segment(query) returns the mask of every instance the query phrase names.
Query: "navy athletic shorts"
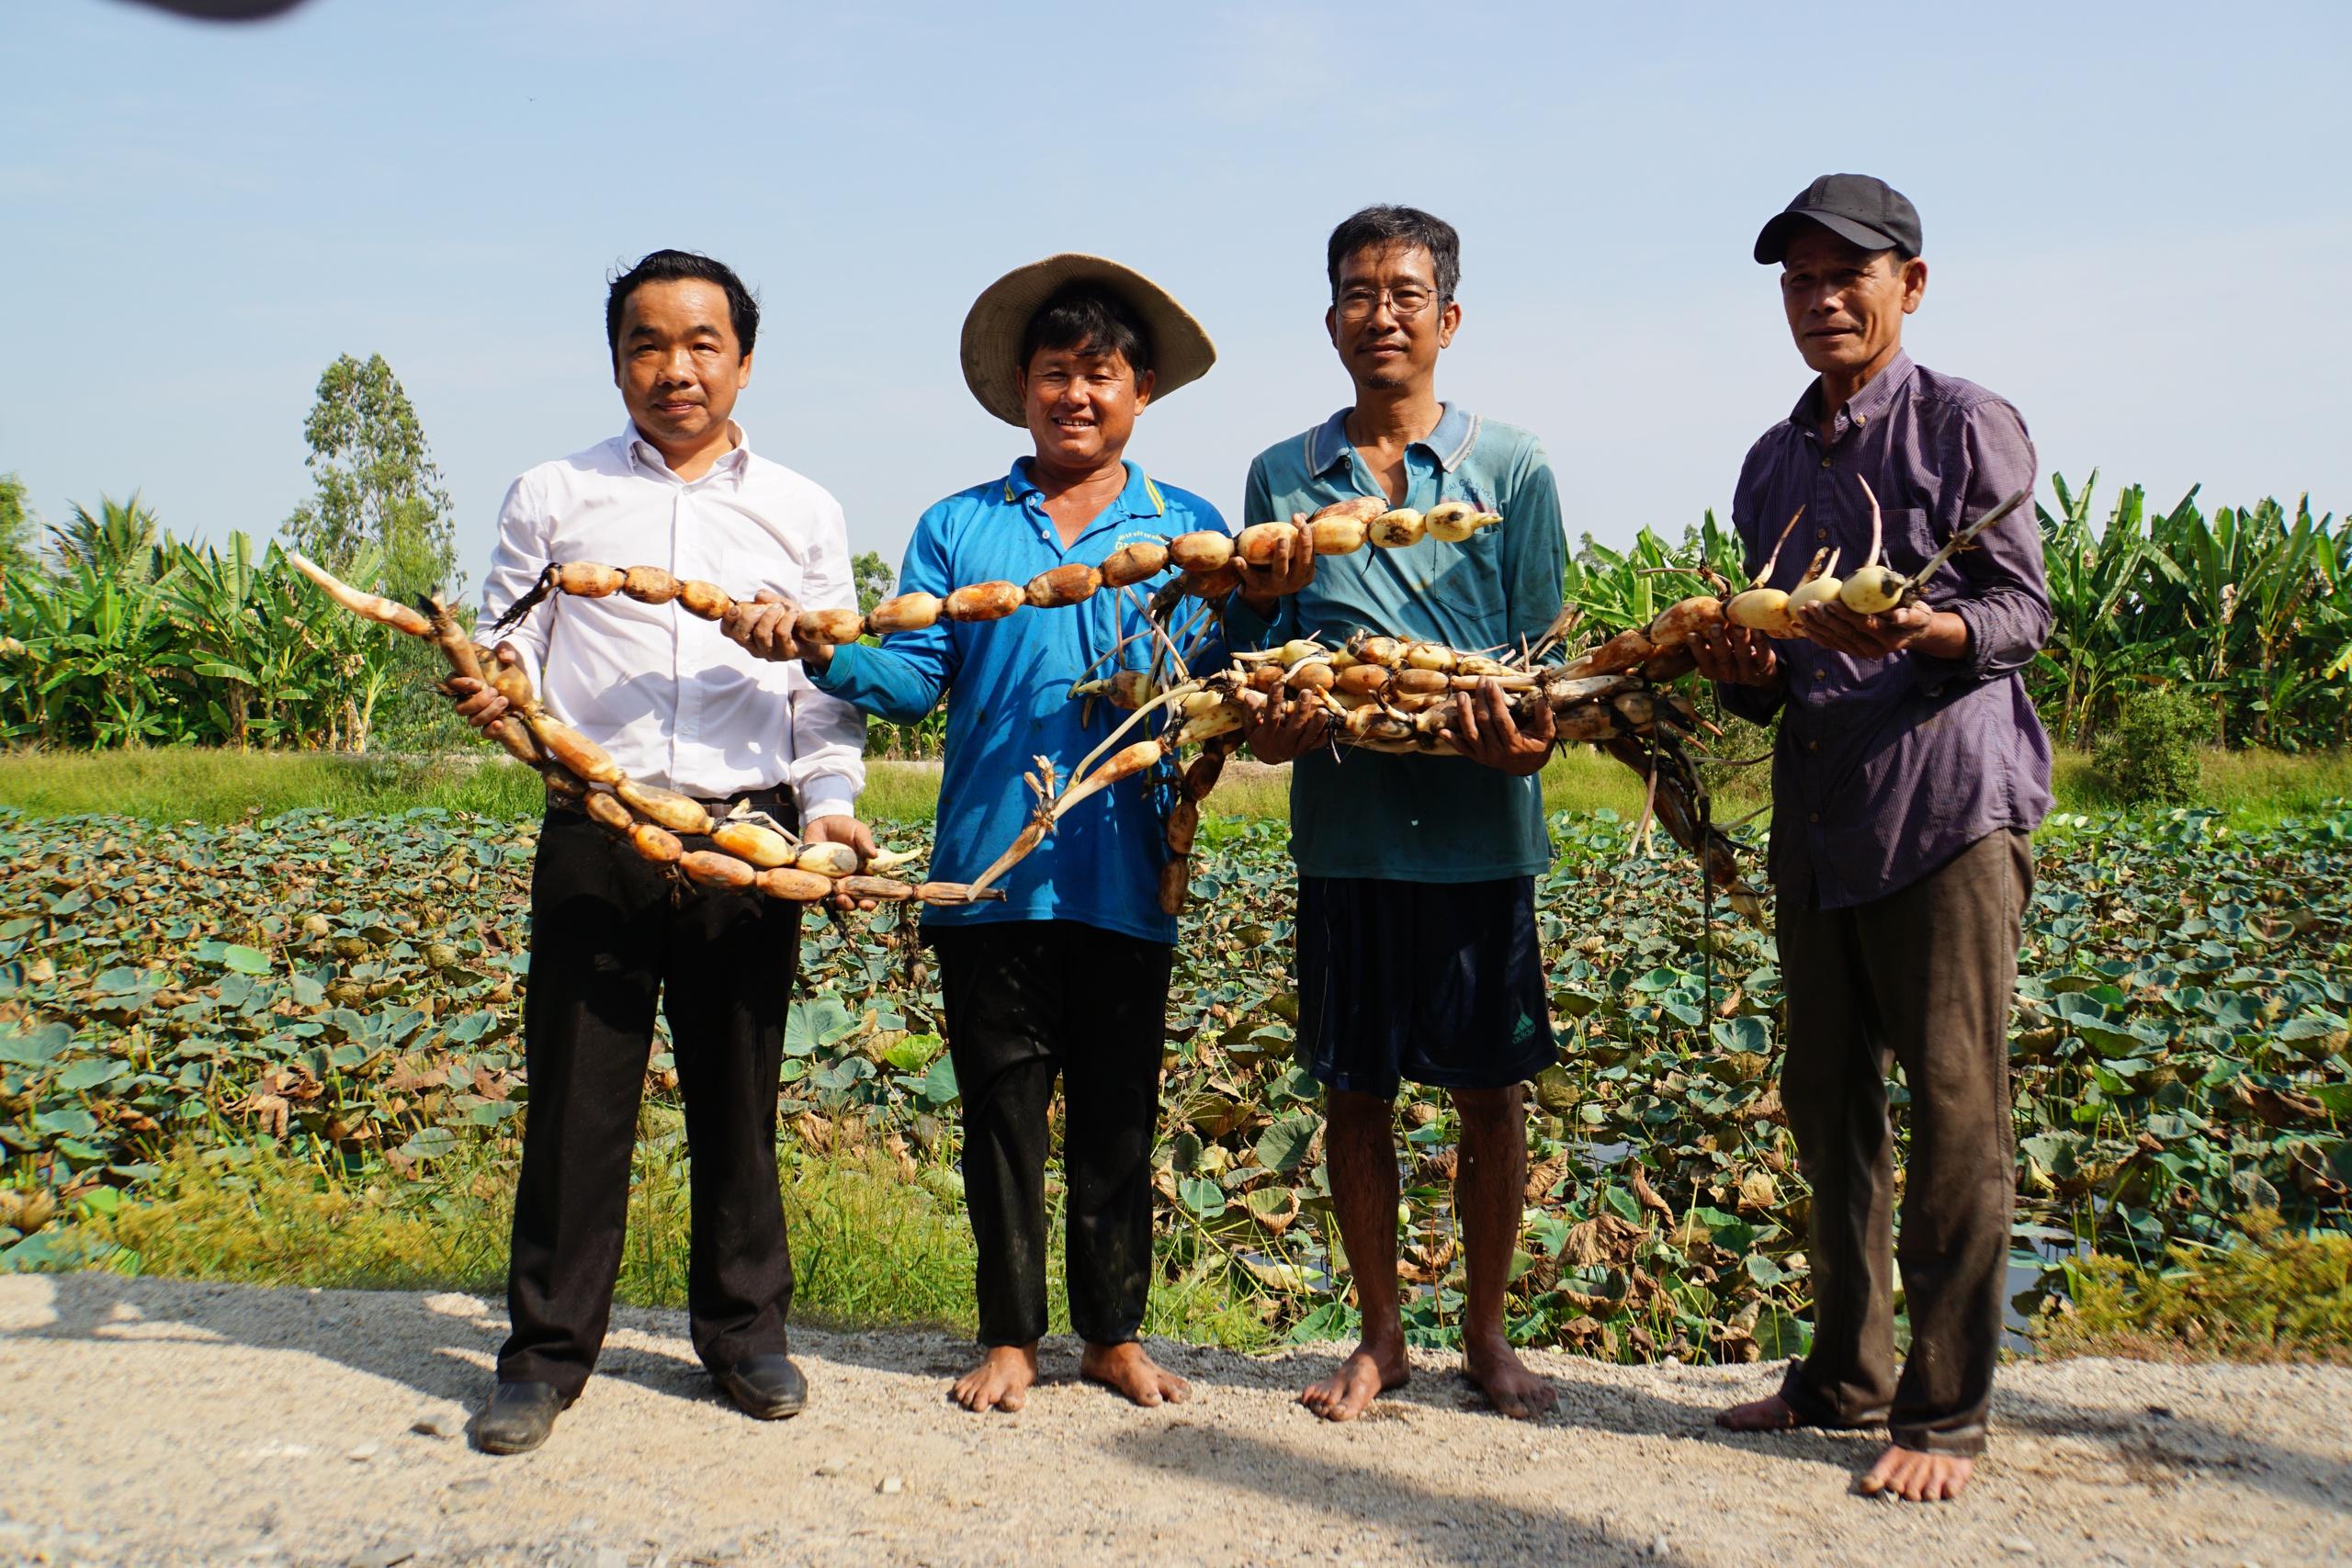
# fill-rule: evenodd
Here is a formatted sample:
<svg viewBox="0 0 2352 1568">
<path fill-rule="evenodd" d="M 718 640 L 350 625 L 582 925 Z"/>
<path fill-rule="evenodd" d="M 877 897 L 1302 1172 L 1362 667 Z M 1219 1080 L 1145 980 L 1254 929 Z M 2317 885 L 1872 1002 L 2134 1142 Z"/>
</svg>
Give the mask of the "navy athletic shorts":
<svg viewBox="0 0 2352 1568">
<path fill-rule="evenodd" d="M 1394 1098 L 1401 1079 L 1448 1089 L 1495 1089 L 1531 1079 L 1555 1060 L 1545 971 L 1537 935 L 1532 876 L 1459 885 L 1300 876 L 1295 932 L 1300 1002 L 1296 1052 L 1299 1065 L 1328 1088 Z"/>
</svg>

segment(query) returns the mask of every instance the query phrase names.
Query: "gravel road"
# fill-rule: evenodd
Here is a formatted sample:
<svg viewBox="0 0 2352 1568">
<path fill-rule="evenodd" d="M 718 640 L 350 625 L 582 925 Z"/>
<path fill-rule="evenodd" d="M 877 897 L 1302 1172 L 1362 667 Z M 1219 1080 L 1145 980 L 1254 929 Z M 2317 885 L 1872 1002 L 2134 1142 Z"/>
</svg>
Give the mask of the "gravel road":
<svg viewBox="0 0 2352 1568">
<path fill-rule="evenodd" d="M 465 1296 L 276 1290 L 82 1275 L 0 1278 L 0 1561 L 119 1563 L 547 1563 L 604 1568 L 695 1563 L 2313 1563 L 2352 1561 L 2352 1370 L 2165 1366 L 2092 1360 L 2015 1366 L 2001 1376 L 1995 1451 L 1965 1500 L 1937 1507 L 1860 1498 L 1848 1489 L 1875 1447 L 1863 1436 L 1726 1437 L 1708 1425 L 1713 1409 L 1771 1386 L 1770 1369 L 1625 1369 L 1549 1353 L 1532 1359 L 1562 1392 L 1560 1415 L 1530 1427 L 1487 1414 L 1443 1355 L 1421 1358 L 1414 1382 L 1353 1427 L 1328 1427 L 1293 1404 L 1295 1388 L 1330 1351 L 1265 1358 L 1157 1347 L 1201 1392 L 1196 1403 L 1146 1413 L 1074 1380 L 1074 1346 L 1048 1344 L 1048 1382 L 1017 1416 L 963 1415 L 942 1396 L 967 1348 L 944 1334 L 800 1332 L 795 1347 L 812 1384 L 812 1408 L 792 1422 L 763 1426 L 721 1403 L 692 1359 L 681 1314 L 621 1311 L 598 1378 L 537 1454 L 502 1461 L 470 1451 L 463 1431 L 504 1327 L 495 1306 Z"/>
</svg>

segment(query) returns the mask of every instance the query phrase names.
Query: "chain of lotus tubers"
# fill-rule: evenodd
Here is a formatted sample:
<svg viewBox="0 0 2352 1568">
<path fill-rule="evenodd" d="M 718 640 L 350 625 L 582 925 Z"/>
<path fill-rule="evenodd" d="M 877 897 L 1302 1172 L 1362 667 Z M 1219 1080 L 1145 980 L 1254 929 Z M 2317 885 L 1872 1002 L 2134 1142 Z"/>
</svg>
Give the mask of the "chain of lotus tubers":
<svg viewBox="0 0 2352 1568">
<path fill-rule="evenodd" d="M 862 900 L 960 905 L 1004 895 L 958 883 L 910 883 L 885 874 L 911 857 L 884 853 L 863 861 L 848 844 L 801 841 L 763 822 L 714 817 L 691 796 L 631 780 L 605 750 L 545 710 L 522 670 L 497 662 L 489 650 L 473 644 L 439 600 L 427 597 L 413 607 L 352 588 L 297 553 L 288 559 L 334 601 L 358 615 L 439 646 L 455 674 L 484 682 L 506 699 L 514 713 L 492 729 L 493 738 L 517 759 L 541 772 L 551 795 L 571 803 L 650 863 L 670 867 L 697 886 L 758 893 L 793 902 L 812 904 L 838 895 Z M 686 849 L 689 838 L 707 838 L 710 849 Z"/>
<path fill-rule="evenodd" d="M 1699 721 L 1690 701 L 1663 685 L 1695 667 L 1688 644 L 1700 628 L 1721 616 L 1721 602 L 1709 598 L 1680 603 L 1652 621 L 1558 666 L 1541 666 L 1529 656 L 1506 660 L 1426 642 L 1361 632 L 1338 649 L 1304 638 L 1261 653 L 1238 655 L 1228 668 L 1156 690 L 1148 671 L 1129 671 L 1072 687 L 1073 697 L 1098 696 L 1136 714 L 1130 724 L 1157 710 L 1167 714 L 1158 739 L 1131 742 L 1094 766 L 1102 751 L 1085 761 L 1057 795 L 1042 787 L 1037 835 L 1085 795 L 1146 772 L 1191 744 L 1204 749 L 1180 777 L 1180 799 L 1169 817 L 1170 863 L 1161 884 L 1161 906 L 1171 914 L 1180 909 L 1189 879 L 1188 857 L 1199 811 L 1246 721 L 1239 693 L 1283 691 L 1327 716 L 1331 744 L 1389 754 L 1457 755 L 1445 735 L 1456 697 L 1492 679 L 1504 689 L 1516 723 L 1527 723 L 1539 705 L 1551 710 L 1557 742 L 1595 744 L 1651 781 L 1643 827 L 1653 812 L 1743 915 L 1760 920 L 1761 898 L 1741 875 L 1732 840 L 1706 825 L 1701 804 L 1702 785 L 1682 743 Z"/>
<path fill-rule="evenodd" d="M 1182 593 L 1212 598 L 1239 585 L 1238 561 L 1262 565 L 1284 551 L 1302 529 L 1312 536 L 1315 555 L 1349 554 L 1369 543 L 1389 548 L 1409 545 L 1425 536 L 1457 543 L 1501 518 L 1462 502 L 1443 502 L 1425 513 L 1363 497 L 1325 508 L 1303 524 L 1263 524 L 1243 529 L 1238 536 L 1211 529 L 1128 544 L 1108 556 L 1099 568 L 1074 562 L 1042 572 L 1024 584 L 994 580 L 958 587 L 944 598 L 926 592 L 902 593 L 885 600 L 865 615 L 848 608 L 803 610 L 796 618 L 783 659 L 796 657 L 798 645 L 839 646 L 872 635 L 927 628 L 940 622 L 979 623 L 1001 619 L 1023 608 L 1058 608 L 1079 604 L 1103 588 L 1119 589 L 1145 581 L 1173 565 L 1182 573 L 1175 581 Z M 752 601 L 738 601 L 714 583 L 680 578 L 662 568 L 570 562 L 548 565 L 536 586 L 501 615 L 493 630 L 511 628 L 552 592 L 594 599 L 618 594 L 647 604 L 674 604 L 697 617 L 716 623 Z"/>
<path fill-rule="evenodd" d="M 1881 614 L 1920 602 L 1923 585 L 1955 554 L 1971 547 L 1977 536 L 2030 497 L 2030 491 L 2018 491 L 1956 534 L 1918 570 L 1905 577 L 1883 562 L 1883 527 L 1881 506 L 1867 480 L 1858 478 L 1871 504 L 1871 539 L 1868 559 L 1851 579 L 1837 578 L 1838 550 L 1817 551 L 1795 589 L 1784 592 L 1768 585 L 1781 550 L 1804 509 L 1801 505 L 1776 541 L 1772 551 L 1746 589 L 1731 597 L 1721 608 L 1731 622 L 1783 641 L 1805 636 L 1796 616 L 1803 607 L 1835 601 L 1860 615 Z"/>
</svg>

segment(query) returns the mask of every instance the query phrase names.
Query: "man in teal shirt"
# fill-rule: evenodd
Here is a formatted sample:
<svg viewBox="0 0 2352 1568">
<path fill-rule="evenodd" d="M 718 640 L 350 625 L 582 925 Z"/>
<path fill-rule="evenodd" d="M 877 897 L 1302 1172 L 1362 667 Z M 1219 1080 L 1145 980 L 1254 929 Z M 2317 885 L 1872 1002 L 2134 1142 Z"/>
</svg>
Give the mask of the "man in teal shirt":
<svg viewBox="0 0 2352 1568">
<path fill-rule="evenodd" d="M 1463 758 L 1404 757 L 1332 750 L 1326 718 L 1282 697 L 1257 698 L 1246 736 L 1261 761 L 1292 761 L 1293 852 L 1298 867 L 1299 1058 L 1329 1090 L 1329 1183 L 1362 1305 L 1363 1341 L 1334 1375 L 1306 1389 L 1301 1401 L 1329 1420 L 1351 1420 L 1408 1375 L 1395 1280 L 1398 1181 L 1392 1124 L 1400 1077 L 1448 1089 L 1462 1122 L 1455 1209 L 1467 1257 L 1466 1369 L 1502 1413 L 1531 1418 L 1554 1405 L 1555 1391 L 1522 1365 L 1506 1338 L 1502 1306 L 1522 1207 L 1525 1155 L 1522 1083 L 1555 1059 L 1532 888 L 1551 860 L 1537 774 L 1552 745 L 1548 710 L 1524 733 L 1514 728 L 1497 685 L 1458 699 L 1449 735 Z M 1506 519 L 1459 545 L 1434 540 L 1315 561 L 1302 530 L 1298 558 L 1246 574 L 1227 622 L 1237 640 L 1343 639 L 1359 630 L 1431 640 L 1465 651 L 1520 647 L 1539 637 L 1560 611 L 1566 549 L 1555 480 L 1540 445 L 1527 434 L 1440 401 L 1432 389 L 1438 356 L 1458 330 L 1459 240 L 1452 226 L 1417 209 L 1381 206 L 1351 216 L 1330 236 L 1329 333 L 1355 386 L 1354 405 L 1259 456 L 1247 479 L 1247 523 L 1294 518 L 1352 496 L 1375 496 L 1424 513 L 1442 500 L 1466 500 Z"/>
<path fill-rule="evenodd" d="M 1128 783 L 1087 799 L 1002 879 L 1004 901 L 926 910 L 923 933 L 939 953 L 948 1043 L 963 1103 L 965 1196 L 975 1232 L 982 1360 L 953 1388 L 967 1410 L 1019 1410 L 1037 1375 L 1036 1345 L 1046 1328 L 1045 1166 L 1056 1077 L 1066 1094 L 1067 1280 L 1072 1325 L 1085 1341 L 1080 1372 L 1148 1406 L 1187 1397 L 1186 1384 L 1153 1364 L 1137 1340 L 1151 1276 L 1151 1160 L 1175 920 L 1158 905 L 1166 834 L 1150 789 Z M 1206 372 L 1215 350 L 1195 321 L 1147 277 L 1102 258 L 1062 254 L 1016 270 L 983 292 L 966 321 L 962 361 L 970 388 L 988 411 L 1030 433 L 1034 448 L 1007 472 L 935 503 L 916 525 L 898 589 L 940 596 L 976 581 L 1028 580 L 1066 565 L 1099 566 L 1122 546 L 1226 525 L 1205 500 L 1152 479 L 1123 456 L 1145 404 Z M 878 717 L 911 724 L 951 695 L 931 877 L 969 882 L 1021 831 L 1033 804 L 1022 778 L 1041 755 L 1068 773 L 1125 716 L 1103 704 L 1071 701 L 1069 686 L 1087 672 L 1146 667 L 1152 648 L 1142 608 L 1166 573 L 1119 591 L 1102 588 L 1075 604 L 893 633 L 879 645 L 799 649 L 815 686 Z M 747 647 L 776 656 L 792 607 L 775 604 L 744 626 Z"/>
</svg>

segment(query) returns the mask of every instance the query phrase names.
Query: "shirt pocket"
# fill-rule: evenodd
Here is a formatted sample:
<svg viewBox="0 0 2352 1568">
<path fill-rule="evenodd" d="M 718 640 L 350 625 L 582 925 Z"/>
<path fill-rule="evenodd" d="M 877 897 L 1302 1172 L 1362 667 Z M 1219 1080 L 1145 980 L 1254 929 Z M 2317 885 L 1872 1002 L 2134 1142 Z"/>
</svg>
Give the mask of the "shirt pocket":
<svg viewBox="0 0 2352 1568">
<path fill-rule="evenodd" d="M 1457 627 L 1456 645 L 1466 649 L 1486 647 L 1508 637 L 1500 558 L 1500 528 L 1489 526 L 1459 544 L 1430 540 L 1418 547 L 1427 558 L 1410 563 L 1411 575 L 1428 574 L 1427 586 L 1419 591 L 1450 627 Z"/>
<path fill-rule="evenodd" d="M 1940 548 L 1943 541 L 1938 536 L 1927 509 L 1883 509 L 1883 556 L 1885 563 L 1906 577 L 1922 568 Z M 1840 571 L 1848 575 L 1868 563 L 1859 558 L 1849 564 L 1841 561 Z"/>
<path fill-rule="evenodd" d="M 798 601 L 803 581 L 802 565 L 779 548 L 773 550 L 730 548 L 722 553 L 719 564 L 723 581 L 718 585 L 736 599 L 750 600 L 764 590 Z"/>
<path fill-rule="evenodd" d="M 797 602 L 802 582 L 801 566 L 779 549 L 774 551 L 738 548 L 723 551 L 718 558 L 721 588 L 737 601 L 751 602 L 762 592 L 775 592 Z M 707 623 L 707 634 L 717 645 L 715 660 L 768 692 L 786 694 L 794 664 L 758 659 L 725 635 L 716 623 Z"/>
</svg>

